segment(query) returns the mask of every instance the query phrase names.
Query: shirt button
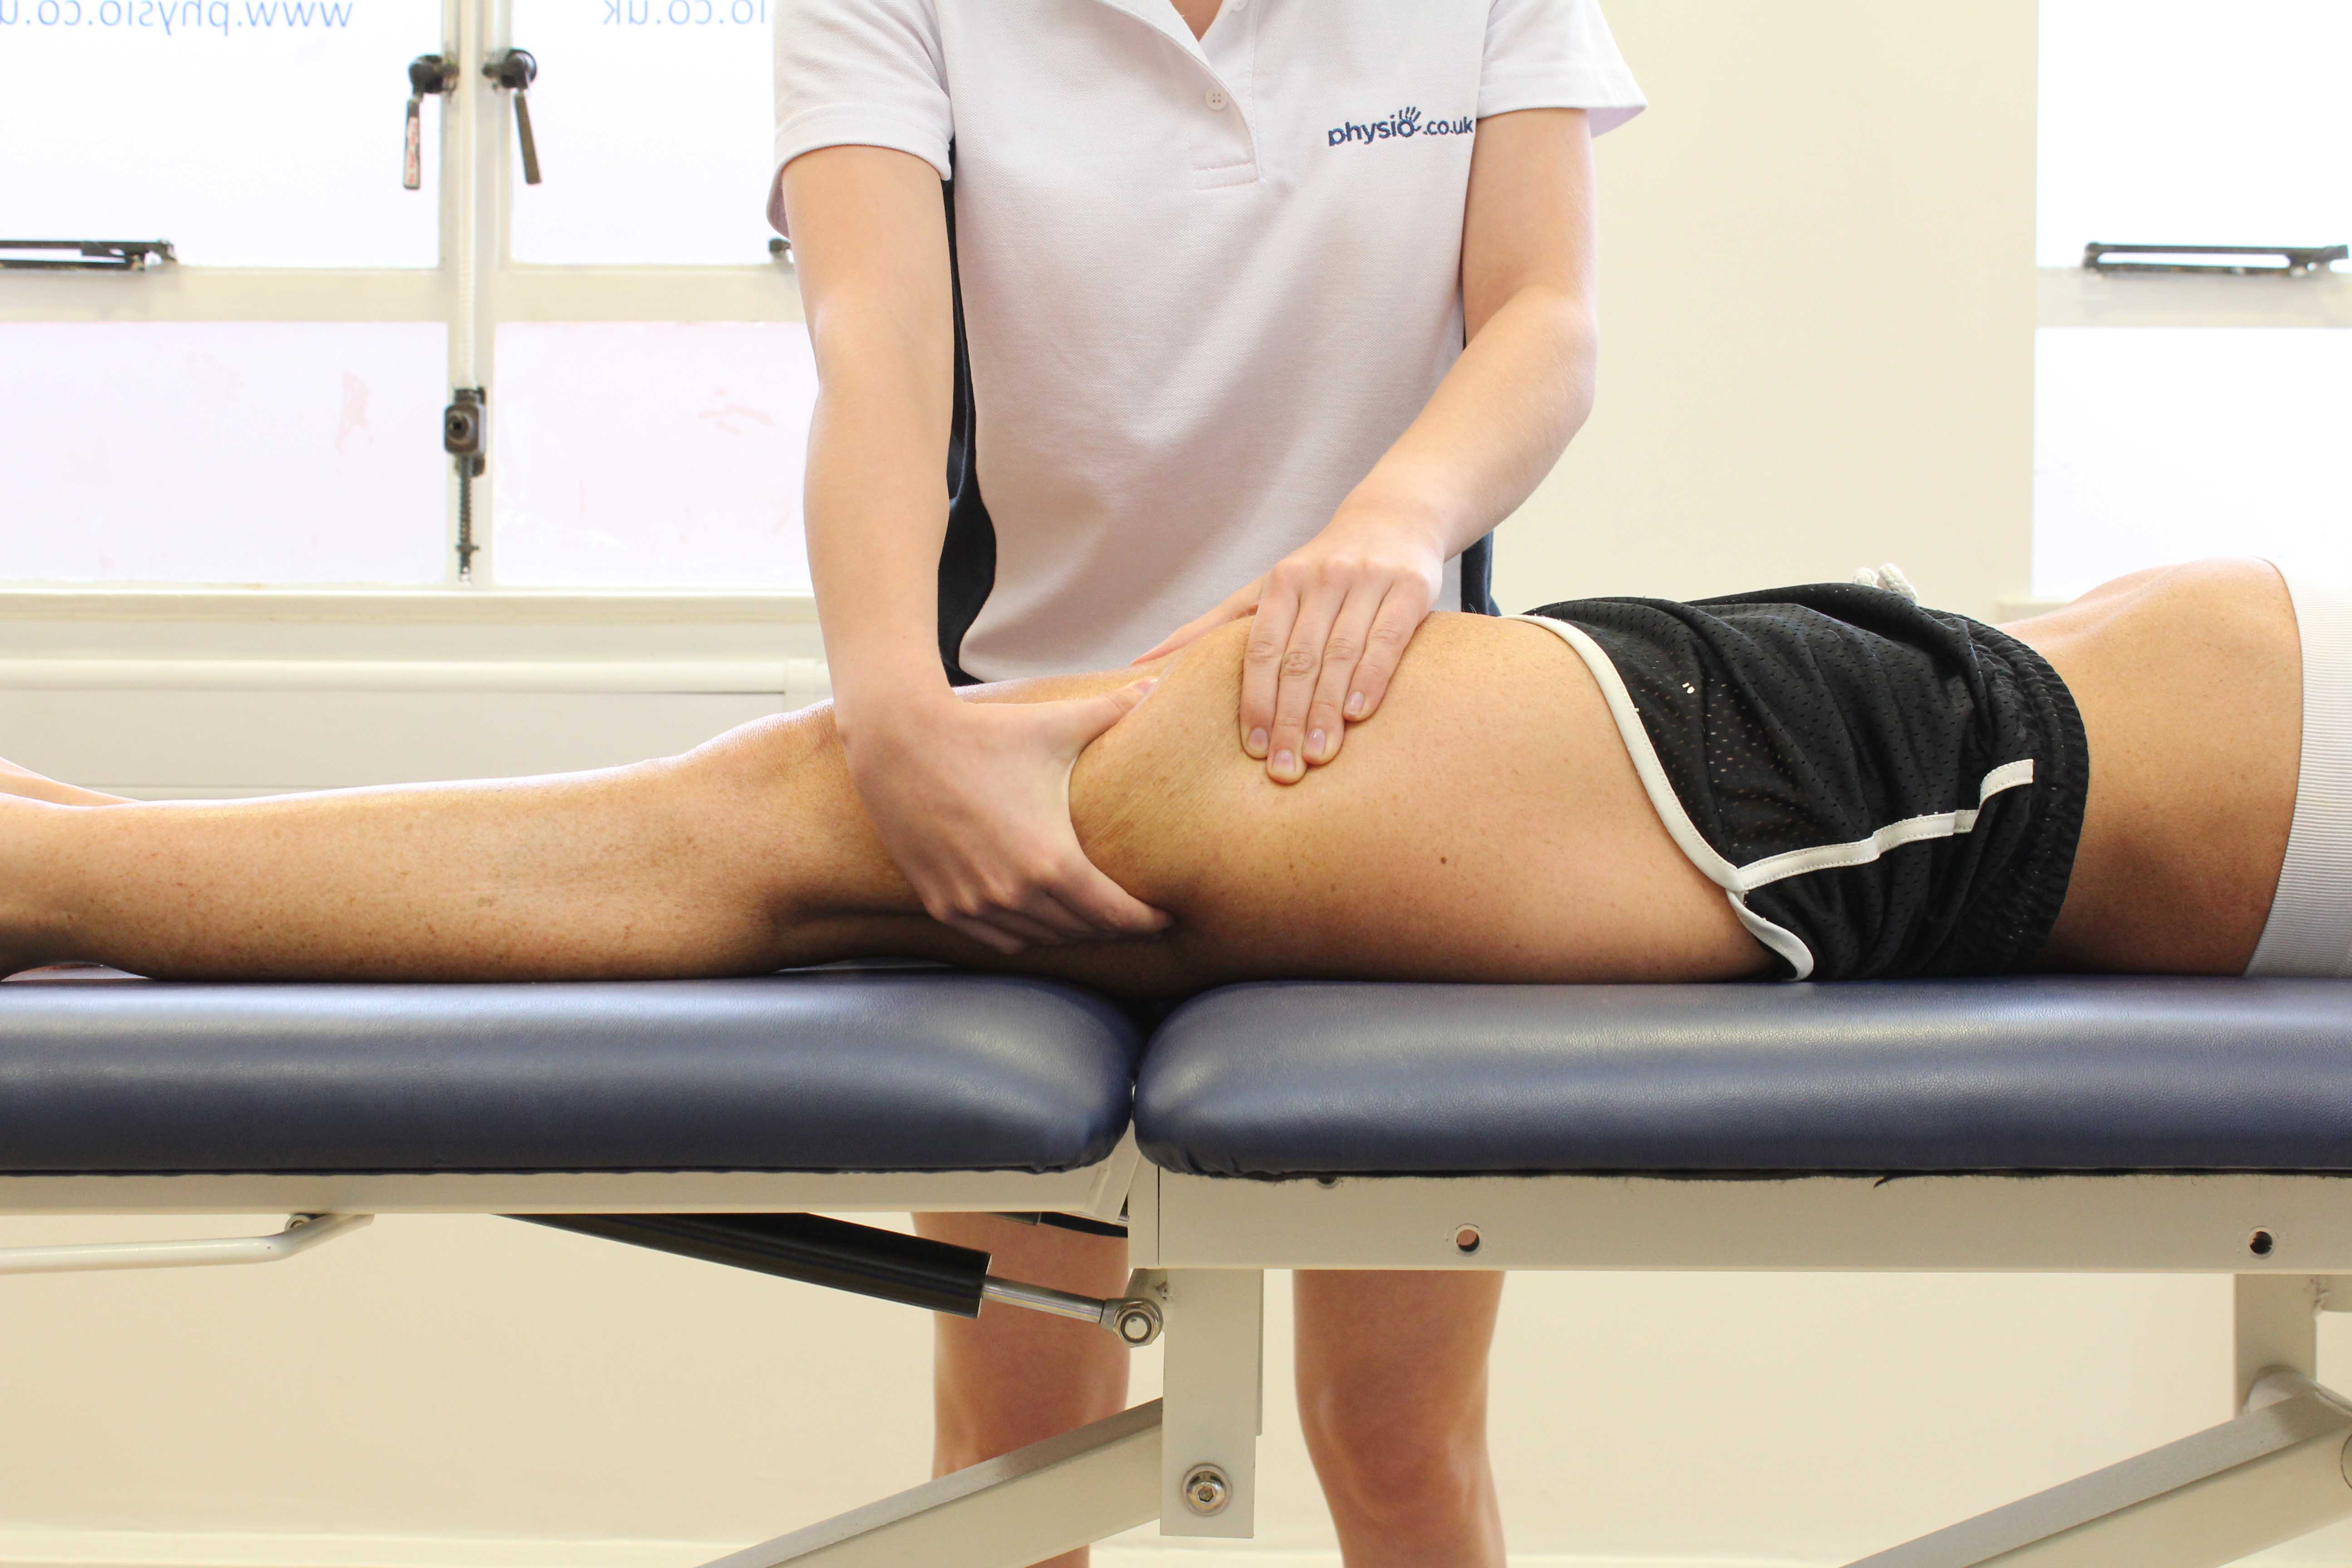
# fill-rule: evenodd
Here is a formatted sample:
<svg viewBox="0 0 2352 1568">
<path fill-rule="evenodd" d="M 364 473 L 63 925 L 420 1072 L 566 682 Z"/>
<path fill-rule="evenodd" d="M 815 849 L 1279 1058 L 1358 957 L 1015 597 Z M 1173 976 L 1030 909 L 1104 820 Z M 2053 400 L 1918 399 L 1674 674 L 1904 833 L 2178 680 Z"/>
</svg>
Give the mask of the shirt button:
<svg viewBox="0 0 2352 1568">
<path fill-rule="evenodd" d="M 1228 105 L 1228 96 L 1220 89 L 1213 88 L 1206 92 L 1204 100 L 1208 109 L 1213 111 L 1223 111 Z"/>
</svg>

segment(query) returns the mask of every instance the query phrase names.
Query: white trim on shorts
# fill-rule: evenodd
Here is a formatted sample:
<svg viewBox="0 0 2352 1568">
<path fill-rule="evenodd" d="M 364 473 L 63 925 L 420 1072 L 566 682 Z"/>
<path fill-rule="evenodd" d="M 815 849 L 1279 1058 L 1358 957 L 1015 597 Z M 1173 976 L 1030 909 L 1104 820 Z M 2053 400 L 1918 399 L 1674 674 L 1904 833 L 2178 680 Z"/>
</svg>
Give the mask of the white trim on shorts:
<svg viewBox="0 0 2352 1568">
<path fill-rule="evenodd" d="M 2317 581 L 2296 566 L 2273 561 L 2289 591 L 2300 637 L 2303 694 L 2301 754 L 2290 837 L 2268 919 L 2245 974 L 2352 978 L 2352 595 L 2340 584 Z"/>
<path fill-rule="evenodd" d="M 1737 867 L 1704 839 L 1674 790 L 1622 676 L 1607 654 L 1589 634 L 1571 624 L 1535 615 L 1508 616 L 1552 631 L 1577 652 L 1596 679 L 1648 797 L 1673 840 L 1693 865 L 1724 891 L 1741 923 L 1759 942 L 1791 964 L 1793 980 L 1809 979 L 1815 966 L 1812 951 L 1799 935 L 1751 910 L 1746 896 L 1759 888 L 1797 875 L 1869 863 L 1901 845 L 1972 832 L 1985 801 L 2000 792 L 2032 783 L 2034 760 L 2021 759 L 1990 770 L 1979 783 L 1977 807 L 1916 816 L 1891 823 L 1862 839 L 1809 847 L 1776 854 Z"/>
</svg>

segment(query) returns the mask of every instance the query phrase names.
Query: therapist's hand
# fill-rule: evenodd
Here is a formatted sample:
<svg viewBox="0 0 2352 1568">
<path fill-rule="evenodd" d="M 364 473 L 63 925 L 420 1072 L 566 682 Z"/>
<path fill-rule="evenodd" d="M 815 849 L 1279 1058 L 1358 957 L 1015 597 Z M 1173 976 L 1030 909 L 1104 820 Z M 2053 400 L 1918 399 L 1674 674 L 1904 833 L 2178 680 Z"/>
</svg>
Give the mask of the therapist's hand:
<svg viewBox="0 0 2352 1568">
<path fill-rule="evenodd" d="M 1432 521 L 1412 512 L 1349 502 L 1314 540 L 1137 660 L 1139 664 L 1164 657 L 1226 622 L 1251 616 L 1255 621 L 1244 656 L 1238 719 L 1242 747 L 1276 783 L 1293 783 L 1338 754 L 1347 724 L 1376 713 L 1404 649 L 1430 612 L 1441 587 L 1446 552 Z"/>
<path fill-rule="evenodd" d="M 861 799 L 893 861 L 912 884 L 929 915 L 1001 953 L 1070 942 L 1150 936 L 1167 928 L 1171 918 L 1134 899 L 1088 860 L 1076 839 L 1070 815 L 1069 780 L 1078 752 L 1142 700 L 1150 681 L 1100 696 L 1034 704 L 968 701 L 945 694 L 898 708 L 874 722 L 844 727 L 845 752 Z"/>
</svg>

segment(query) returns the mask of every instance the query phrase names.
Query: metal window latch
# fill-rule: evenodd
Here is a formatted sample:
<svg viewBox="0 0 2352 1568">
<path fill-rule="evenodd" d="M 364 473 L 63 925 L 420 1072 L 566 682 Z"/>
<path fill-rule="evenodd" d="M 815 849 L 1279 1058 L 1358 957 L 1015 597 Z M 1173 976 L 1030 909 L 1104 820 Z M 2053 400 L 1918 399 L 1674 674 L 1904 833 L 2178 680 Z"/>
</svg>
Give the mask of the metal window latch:
<svg viewBox="0 0 2352 1568">
<path fill-rule="evenodd" d="M 485 470 L 486 419 L 486 395 L 483 388 L 457 388 L 451 403 L 444 409 L 444 449 L 453 457 L 458 486 L 458 524 L 456 549 L 460 581 L 470 581 L 471 562 L 478 549 L 473 539 L 471 487 L 473 479 Z"/>
<path fill-rule="evenodd" d="M 403 188 L 414 191 L 421 187 L 421 105 L 425 96 L 444 95 L 453 90 L 458 79 L 458 68 L 454 61 L 439 54 L 426 54 L 411 60 L 406 69 L 412 90 L 406 105 Z"/>
<path fill-rule="evenodd" d="M 542 183 L 527 100 L 527 90 L 535 79 L 537 68 L 535 58 L 530 52 L 518 48 L 509 48 L 483 65 L 483 74 L 494 81 L 499 89 L 512 91 L 525 183 L 533 185 Z"/>
<path fill-rule="evenodd" d="M 2352 249 L 2342 244 L 2327 247 L 2120 244 L 2092 242 L 2085 246 L 2082 268 L 2108 275 L 2147 273 L 2291 277 L 2316 275 L 2333 263 L 2352 258 Z M 2241 258 L 2237 261 L 2200 258 Z"/>
<path fill-rule="evenodd" d="M 170 241 L 0 239 L 0 269 L 130 272 L 145 270 L 152 261 L 170 262 L 177 260 Z M 5 254 L 13 251 L 40 253 L 23 257 Z M 72 253 L 63 257 L 49 253 Z"/>
</svg>

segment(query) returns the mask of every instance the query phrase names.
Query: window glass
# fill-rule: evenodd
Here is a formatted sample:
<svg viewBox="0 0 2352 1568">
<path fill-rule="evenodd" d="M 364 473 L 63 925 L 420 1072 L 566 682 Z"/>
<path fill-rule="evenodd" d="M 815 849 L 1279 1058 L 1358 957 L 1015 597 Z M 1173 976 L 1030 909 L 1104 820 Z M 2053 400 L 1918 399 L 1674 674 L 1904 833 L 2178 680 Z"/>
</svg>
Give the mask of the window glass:
<svg viewBox="0 0 2352 1568">
<path fill-rule="evenodd" d="M 809 578 L 802 531 L 801 494 L 805 442 L 815 391 L 815 369 L 805 329 L 797 323 L 504 323 L 497 333 L 497 381 L 489 418 L 496 492 L 495 577 L 504 586 L 688 586 L 807 592 Z"/>
<path fill-rule="evenodd" d="M 0 509 L 0 554 L 7 579 L 84 582 L 424 584 L 443 580 L 446 457 L 440 447 L 446 333 L 437 323 L 0 323 L 0 461 L 7 500 Z"/>
<path fill-rule="evenodd" d="M 2042 266 L 2078 265 L 2085 242 L 2183 244 L 2331 244 L 2352 240 L 2352 6 L 2342 0 L 2273 0 L 2217 6 L 2210 0 L 2041 0 L 2038 258 Z"/>
<path fill-rule="evenodd" d="M 765 203 L 772 141 L 772 0 L 514 0 L 511 37 L 540 63 L 529 103 L 545 181 L 534 187 L 514 179 L 510 254 L 520 262 L 560 264 L 757 264 L 768 260 Z"/>
<path fill-rule="evenodd" d="M 2352 575 L 2352 331 L 2275 329 L 2051 329 L 2039 332 L 2037 349 L 2034 593 L 2065 599 L 2126 571 L 2210 554 L 2287 554 Z"/>
<path fill-rule="evenodd" d="M 13 238 L 169 239 L 188 264 L 271 267 L 433 267 L 438 258 L 438 100 L 425 106 L 422 190 L 402 186 L 407 61 L 440 48 L 441 5 L 435 0 L 0 0 L 0 226 Z"/>
</svg>

